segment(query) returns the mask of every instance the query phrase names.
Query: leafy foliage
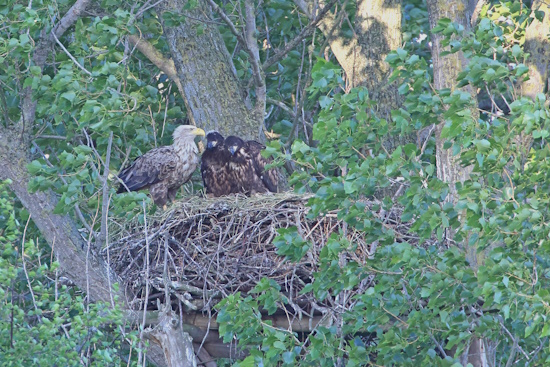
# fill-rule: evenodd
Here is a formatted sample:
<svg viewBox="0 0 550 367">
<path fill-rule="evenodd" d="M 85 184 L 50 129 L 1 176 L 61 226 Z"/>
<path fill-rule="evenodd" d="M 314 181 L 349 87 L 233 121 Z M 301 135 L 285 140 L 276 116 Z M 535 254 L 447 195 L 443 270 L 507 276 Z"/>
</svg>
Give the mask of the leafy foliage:
<svg viewBox="0 0 550 367">
<path fill-rule="evenodd" d="M 270 154 L 284 150 L 281 161 L 289 158 L 295 169 L 290 180 L 298 192 L 312 192 L 310 216 L 318 216 L 335 209 L 350 228 L 362 231 L 377 249 L 367 267 L 341 259 L 356 248 L 342 233 L 332 235 L 320 256 L 319 272 L 305 290 L 321 300 L 344 298 L 374 275 L 376 283 L 356 296 L 350 309 L 339 309 L 332 324 L 318 327 L 307 336 L 276 328 L 261 317 L 289 303 L 280 289 L 268 280 L 261 281 L 250 295 L 233 294 L 219 305 L 220 331 L 226 341 L 237 335 L 240 345 L 251 353 L 240 365 L 401 365 L 454 365 L 474 335 L 485 338 L 497 366 L 511 362 L 545 366 L 550 358 L 548 343 L 548 229 L 548 103 L 543 93 L 533 100 L 521 96 L 520 84 L 527 76 L 526 55 L 523 49 L 526 28 L 537 14 L 519 1 L 500 2 L 483 8 L 478 26 L 469 35 L 450 21 L 442 21 L 434 31 L 444 35 L 450 52 L 462 51 L 471 63 L 459 76 L 459 90 L 433 90 L 426 6 L 421 0 L 405 1 L 403 34 L 407 45 L 388 56 L 403 99 L 402 108 L 393 112 L 391 122 L 378 117 L 368 91 L 362 88 L 345 91 L 342 71 L 324 51 L 325 41 L 318 33 L 265 70 L 268 97 L 290 107 L 269 112 L 266 125 L 283 137 L 268 148 Z M 50 32 L 60 14 L 66 14 L 73 1 L 22 1 L 8 0 L 0 4 L 0 110 L 4 127 L 21 120 L 21 96 L 30 91 L 37 103 L 36 126 L 25 126 L 33 132 L 30 190 L 53 190 L 61 198 L 55 213 L 70 213 L 77 206 L 85 222 L 94 230 L 106 184 L 113 215 L 131 217 L 142 213 L 145 193 L 114 195 L 115 178 L 105 172 L 116 172 L 133 158 L 152 147 L 169 143 L 173 120 L 184 118 L 183 104 L 168 78 L 124 41 L 125 34 L 145 34 L 156 49 L 169 54 L 160 23 L 152 8 L 135 15 L 146 2 L 123 3 L 104 0 L 92 16 L 83 17 L 59 41 L 66 50 L 57 49 L 42 71 L 32 63 L 42 32 Z M 55 284 L 57 266 L 30 226 L 24 237 L 28 214 L 16 207 L 2 185 L 0 199 L 0 302 L 0 359 L 2 363 L 49 364 L 55 356 L 64 355 L 59 364 L 122 364 L 119 314 L 100 304 L 87 305 L 76 290 Z M 303 30 L 308 21 L 290 1 L 264 1 L 256 15 L 260 55 L 263 62 Z M 445 120 L 441 134 L 447 148 L 473 169 L 469 180 L 458 186 L 458 202 L 449 203 L 449 186 L 436 178 L 434 130 L 430 126 Z M 311 245 L 291 228 L 281 231 L 275 240 L 280 254 L 294 261 L 306 255 Z M 248 56 L 225 26 L 220 26 L 244 90 L 250 88 L 251 70 Z M 371 212 L 391 211 L 398 206 L 418 244 L 399 237 Z M 386 143 L 394 137 L 417 134 L 418 144 L 390 146 Z M 478 251 L 479 267 L 468 265 L 466 253 L 471 247 Z M 243 22 L 228 2 L 222 4 L 239 28 Z M 186 22 L 179 14 L 167 13 L 164 20 L 172 24 Z M 364 200 L 380 194 L 377 205 L 367 208 Z M 352 19 L 354 2 L 344 2 Z M 300 136 L 294 128 L 298 122 L 305 124 Z M 341 21 L 344 32 L 352 33 L 347 21 Z M 386 194 L 389 187 L 397 188 L 400 195 Z M 109 142 L 114 148 L 106 165 Z M 476 102 L 485 110 L 480 116 L 475 108 Z M 452 232 L 456 243 L 448 241 Z"/>
<path fill-rule="evenodd" d="M 89 304 L 82 293 L 61 282 L 56 261 L 51 262 L 51 254 L 44 251 L 46 247 L 30 237 L 36 230 L 29 226 L 28 215 L 10 200 L 5 181 L 0 186 L 0 219 L 1 223 L 0 240 L 0 340 L 0 364 L 13 366 L 50 365 L 80 366 L 93 364 L 99 366 L 126 365 L 133 355 L 123 346 L 126 342 L 135 343 L 136 333 L 122 333 L 122 314 L 109 305 L 99 303 Z M 23 219 L 27 217 L 27 224 L 19 222 L 18 218 Z"/>
<path fill-rule="evenodd" d="M 376 117 L 366 90 L 358 88 L 345 93 L 338 89 L 340 74 L 330 62 L 318 60 L 312 72 L 313 80 L 309 92 L 319 96 L 320 111 L 313 129 L 314 146 L 298 140 L 293 143 L 291 159 L 297 168 L 290 180 L 298 191 L 310 191 L 315 195 L 309 202 L 312 217 L 337 209 L 339 217 L 351 227 L 363 231 L 378 248 L 367 266 L 342 261 L 345 254 L 354 251 L 354 244 L 346 241 L 342 233 L 331 237 L 320 255 L 320 270 L 303 292 L 311 292 L 320 300 L 332 297 L 335 304 L 368 277 L 374 276 L 375 284 L 354 297 L 353 307 L 334 311 L 331 326 L 318 326 L 309 337 L 264 327 L 258 312 L 264 305 L 259 298 L 227 298 L 220 306 L 219 320 L 227 338 L 237 335 L 240 345 L 251 350 L 251 356 L 238 364 L 289 365 L 345 365 L 458 366 L 460 357 L 474 336 L 483 338 L 494 364 L 523 363 L 545 366 L 550 359 L 547 343 L 550 328 L 548 321 L 549 288 L 544 280 L 548 274 L 548 177 L 548 125 L 550 114 L 545 95 L 541 94 L 534 100 L 522 97 L 519 86 L 526 76 L 525 54 L 522 48 L 525 29 L 534 15 L 518 2 L 507 2 L 484 8 L 478 27 L 468 35 L 457 25 L 444 19 L 433 31 L 444 35 L 451 52 L 462 51 L 471 63 L 459 76 L 457 83 L 484 91 L 490 107 L 480 115 L 475 111 L 476 96 L 465 89 L 437 90 L 432 89 L 429 61 L 416 45 L 392 52 L 388 58 L 404 99 L 403 108 L 394 112 L 390 122 Z M 470 179 L 458 186 L 458 203 L 448 201 L 449 186 L 435 177 L 435 148 L 432 124 L 444 121 L 441 137 L 463 164 L 473 167 Z M 411 234 L 416 234 L 421 242 L 414 246 L 388 229 L 370 211 L 390 211 L 395 205 L 402 208 L 402 221 L 412 223 Z M 309 246 L 297 232 L 287 229 L 275 239 L 280 254 L 294 260 L 306 253 Z M 385 196 L 377 207 L 366 210 L 365 200 L 396 181 L 403 193 L 399 197 Z M 383 143 L 388 137 L 411 133 L 425 137 L 416 144 L 406 144 L 389 151 Z M 229 311 L 246 307 L 256 320 L 245 329 L 237 327 L 248 319 L 237 312 L 227 317 Z M 480 262 L 475 266 L 467 261 L 471 248 Z M 271 289 L 268 298 L 286 302 Z M 454 233 L 454 242 L 449 242 L 449 233 Z M 277 330 L 280 338 L 270 338 Z"/>
</svg>

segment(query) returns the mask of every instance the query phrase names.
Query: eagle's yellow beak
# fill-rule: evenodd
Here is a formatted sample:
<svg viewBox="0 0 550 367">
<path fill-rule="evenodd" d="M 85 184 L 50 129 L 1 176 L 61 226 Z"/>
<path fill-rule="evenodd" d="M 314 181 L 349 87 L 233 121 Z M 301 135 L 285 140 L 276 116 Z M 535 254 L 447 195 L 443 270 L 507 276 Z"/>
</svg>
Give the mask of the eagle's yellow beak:
<svg viewBox="0 0 550 367">
<path fill-rule="evenodd" d="M 200 128 L 196 128 L 193 132 L 194 135 L 201 136 L 205 136 L 205 132 L 204 130 Z"/>
</svg>

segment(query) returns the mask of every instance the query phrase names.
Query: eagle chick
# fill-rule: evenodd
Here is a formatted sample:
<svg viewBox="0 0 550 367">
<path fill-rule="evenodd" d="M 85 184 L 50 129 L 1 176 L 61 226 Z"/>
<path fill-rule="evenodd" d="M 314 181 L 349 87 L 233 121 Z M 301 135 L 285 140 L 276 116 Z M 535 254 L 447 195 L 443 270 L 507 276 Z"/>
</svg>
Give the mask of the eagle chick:
<svg viewBox="0 0 550 367">
<path fill-rule="evenodd" d="M 118 176 L 122 182 L 117 193 L 149 189 L 152 199 L 156 205 L 165 207 L 168 200 L 173 201 L 179 188 L 188 181 L 198 164 L 199 160 L 198 149 L 194 141 L 195 136 L 205 136 L 204 130 L 191 125 L 180 125 L 174 130 L 173 137 L 173 145 L 155 148 L 136 158 L 131 165 L 122 170 Z"/>
<path fill-rule="evenodd" d="M 234 136 L 230 136 L 225 139 L 225 145 L 231 155 L 229 159 L 229 181 L 232 193 L 243 193 L 249 195 L 258 193 L 277 192 L 278 179 L 276 170 L 272 169 L 266 170 L 265 166 L 271 162 L 271 159 L 264 158 L 261 153 L 265 146 L 253 140 L 245 141 L 238 137 Z"/>
<path fill-rule="evenodd" d="M 224 138 L 218 131 L 211 131 L 206 134 L 206 148 L 202 155 L 201 162 L 201 173 L 206 194 L 211 196 L 218 197 L 231 194 L 231 185 L 228 184 L 229 178 L 228 164 L 230 155 L 224 144 Z"/>
</svg>

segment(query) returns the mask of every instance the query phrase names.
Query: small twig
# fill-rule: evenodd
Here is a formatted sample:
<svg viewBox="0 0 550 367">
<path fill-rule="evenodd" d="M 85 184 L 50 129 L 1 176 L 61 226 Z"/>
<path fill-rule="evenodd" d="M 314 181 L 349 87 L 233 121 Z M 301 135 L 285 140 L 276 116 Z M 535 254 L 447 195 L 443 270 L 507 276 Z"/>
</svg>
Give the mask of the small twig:
<svg viewBox="0 0 550 367">
<path fill-rule="evenodd" d="M 170 299 L 170 295 L 169 286 L 170 282 L 168 272 L 168 256 L 169 250 L 167 233 L 165 233 L 164 240 L 164 258 L 163 277 L 162 281 L 163 280 L 165 291 L 165 305 L 169 305 L 171 303 Z"/>
<path fill-rule="evenodd" d="M 499 94 L 502 99 L 507 106 L 510 112 L 511 110 L 512 112 L 512 109 L 510 105 L 505 97 L 501 92 L 500 94 Z"/>
<path fill-rule="evenodd" d="M 149 1 L 148 0 L 136 14 L 134 18 L 133 16 L 132 22 L 136 20 L 135 19 L 139 18 L 144 12 L 156 6 L 166 0 L 158 0 L 158 1 L 150 5 L 147 5 L 151 2 Z"/>
<path fill-rule="evenodd" d="M 267 96 L 266 101 L 269 103 L 275 105 L 279 107 L 289 114 L 292 118 L 296 118 L 298 116 L 298 117 L 302 123 L 306 124 L 307 126 L 312 127 L 311 123 L 306 121 L 300 117 L 295 113 L 292 109 L 282 102 Z"/>
<path fill-rule="evenodd" d="M 31 219 L 31 215 L 29 213 L 29 216 L 27 220 L 24 228 L 22 240 L 21 245 L 21 253 L 22 251 L 21 257 L 23 269 L 31 296 L 36 313 L 36 315 L 40 321 L 41 317 L 41 313 L 39 311 L 36 301 L 35 295 L 31 284 L 26 265 L 25 256 L 25 243 L 27 230 Z"/>
<path fill-rule="evenodd" d="M 51 32 L 51 34 L 52 36 L 56 42 L 69 57 L 73 62 L 76 66 L 77 66 L 83 71 L 91 77 L 92 77 L 92 73 L 90 72 L 79 63 L 70 53 L 61 42 L 60 42 L 55 33 L 53 29 Z"/>
<path fill-rule="evenodd" d="M 514 336 L 506 327 L 503 322 L 503 320 L 501 316 L 497 316 L 497 319 L 499 323 L 502 328 L 511 339 L 513 341 L 514 345 L 516 345 L 519 351 L 524 355 L 528 362 L 530 359 L 528 355 L 519 345 L 519 344 Z"/>
<path fill-rule="evenodd" d="M 430 332 L 430 336 L 432 340 L 437 347 L 442 356 L 442 358 L 446 358 L 447 356 L 447 355 L 444 349 L 441 344 L 441 342 L 440 344 Z"/>
<path fill-rule="evenodd" d="M 113 139 L 113 133 L 111 130 L 109 137 L 106 155 L 104 167 L 104 173 L 102 179 L 103 183 L 102 194 L 102 213 L 100 235 L 99 239 L 100 239 L 98 246 L 103 246 L 107 244 L 108 229 L 107 226 L 109 207 L 109 188 L 108 181 L 110 160 L 112 143 Z"/>
<path fill-rule="evenodd" d="M 276 53 L 270 59 L 266 60 L 262 66 L 263 70 L 265 70 L 282 59 L 283 59 L 285 55 L 292 50 L 306 38 L 310 36 L 316 28 L 319 23 L 326 15 L 330 9 L 338 0 L 330 0 L 311 22 L 304 28 L 301 31 L 295 38 L 286 44 L 284 48 L 280 51 Z"/>
<path fill-rule="evenodd" d="M 94 230 L 89 232 L 87 241 L 86 246 L 85 268 L 86 282 L 86 294 L 90 295 L 90 274 L 89 270 L 90 264 L 90 254 L 92 241 L 92 237 L 95 236 Z M 96 209 L 95 215 L 94 215 L 91 227 L 95 227 L 95 225 L 99 212 L 100 205 L 99 204 L 99 196 L 98 198 L 98 203 Z M 89 313 L 89 303 L 90 305 L 89 296 L 86 299 L 86 309 Z"/>
<path fill-rule="evenodd" d="M 50 135 L 38 135 L 33 139 L 45 139 L 62 140 L 67 140 L 67 138 L 66 136 Z"/>
<path fill-rule="evenodd" d="M 145 295 L 143 299 L 143 314 L 140 332 L 140 351 L 138 361 L 143 363 L 143 366 L 145 366 L 146 360 L 143 356 L 141 350 L 143 347 L 144 334 L 145 330 L 147 310 L 147 305 L 150 291 L 149 287 L 150 255 L 150 248 L 148 239 L 147 215 L 145 201 L 142 201 L 142 205 L 144 217 L 144 233 L 146 237 L 146 245 L 145 270 Z"/>
<path fill-rule="evenodd" d="M 524 366 L 528 366 L 530 365 L 532 361 L 537 361 L 537 356 L 540 351 L 546 346 L 548 341 L 548 337 L 546 337 L 544 338 L 539 340 L 539 345 L 534 351 L 530 353 L 531 357 L 531 361 L 530 361 Z"/>
<path fill-rule="evenodd" d="M 132 108 L 125 110 L 109 110 L 106 112 L 113 113 L 122 112 L 127 113 L 132 112 L 136 110 L 138 106 L 138 103 L 137 98 L 131 95 L 126 94 L 109 87 L 107 87 L 106 90 L 129 98 L 133 100 L 134 105 Z"/>
<path fill-rule="evenodd" d="M 430 138 L 432 134 L 435 129 L 435 124 L 432 124 L 423 144 L 421 150 L 420 154 L 417 158 L 417 162 L 421 161 L 420 160 L 420 155 L 421 157 L 424 153 Z"/>
<path fill-rule="evenodd" d="M 236 37 L 237 37 L 237 41 L 241 43 L 242 45 L 246 45 L 246 43 L 243 37 L 242 36 L 241 32 L 239 32 L 234 24 L 224 11 L 212 0 L 207 0 L 208 4 L 214 9 L 214 11 L 218 13 L 222 19 L 230 29 L 231 33 Z"/>
<path fill-rule="evenodd" d="M 493 98 L 493 97 L 490 91 L 489 91 L 487 83 L 485 83 L 485 89 L 492 103 L 492 104 L 496 110 L 501 112 L 502 114 L 503 112 L 501 108 L 500 108 Z"/>
</svg>

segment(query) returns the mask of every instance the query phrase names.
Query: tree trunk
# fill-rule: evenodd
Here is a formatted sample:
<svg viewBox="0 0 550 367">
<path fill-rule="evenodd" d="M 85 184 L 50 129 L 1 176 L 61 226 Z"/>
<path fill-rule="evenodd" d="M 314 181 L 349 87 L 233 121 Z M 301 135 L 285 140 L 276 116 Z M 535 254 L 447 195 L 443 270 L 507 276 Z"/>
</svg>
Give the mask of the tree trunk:
<svg viewBox="0 0 550 367">
<path fill-rule="evenodd" d="M 452 91 L 456 89 L 458 75 L 468 63 L 462 52 L 458 52 L 441 56 L 442 51 L 449 50 L 441 45 L 442 36 L 438 34 L 432 34 L 432 53 L 434 80 L 434 85 L 436 89 L 448 88 Z M 455 203 L 458 198 L 456 183 L 463 182 L 470 177 L 471 167 L 462 167 L 456 156 L 452 156 L 452 151 L 443 147 L 445 140 L 441 138 L 441 132 L 445 121 L 441 121 L 436 127 L 436 159 L 437 175 L 439 179 L 449 184 L 449 193 L 448 200 Z M 431 28 L 435 27 L 440 19 L 447 18 L 454 22 L 462 25 L 466 31 L 470 28 L 471 10 L 475 7 L 471 0 L 454 0 L 443 2 L 436 0 L 427 0 L 429 19 Z M 486 351 L 483 347 L 483 339 L 473 337 L 462 360 L 463 365 L 469 363 L 475 367 L 487 367 Z M 478 266 L 477 249 L 464 243 L 458 244 L 464 251 L 471 267 L 477 272 Z M 474 96 L 470 86 L 463 88 Z"/>
<path fill-rule="evenodd" d="M 187 0 L 167 0 L 157 5 L 156 10 L 163 24 L 164 33 L 169 45 L 177 74 L 183 88 L 184 98 L 188 113 L 198 126 L 202 127 L 206 130 L 217 130 L 223 135 L 237 135 L 247 139 L 258 139 L 262 130 L 263 118 L 255 118 L 253 113 L 247 109 L 236 75 L 235 69 L 220 33 L 209 15 L 210 10 L 202 0 L 197 2 L 196 8 L 191 10 L 185 10 Z M 163 15 L 168 12 L 186 15 L 185 22 L 175 26 L 168 26 L 163 20 Z"/>
<path fill-rule="evenodd" d="M 26 145 L 21 142 L 21 134 L 1 127 L 0 132 L 0 180 L 11 179 L 10 188 L 30 214 L 31 218 L 53 250 L 63 272 L 82 290 L 89 290 L 88 296 L 91 301 L 98 301 L 111 302 L 111 291 L 107 285 L 108 272 L 100 270 L 105 268 L 97 260 L 90 258 L 88 264 L 88 274 L 86 274 L 86 260 L 85 255 L 86 243 L 78 231 L 75 225 L 67 215 L 59 215 L 51 214 L 55 206 L 55 200 L 47 193 L 43 192 L 29 193 L 27 189 L 30 178 L 26 168 L 28 161 L 26 156 L 28 149 Z M 113 284 L 116 279 L 112 279 Z"/>
<path fill-rule="evenodd" d="M 164 352 L 166 362 L 169 367 L 196 367 L 197 365 L 193 344 L 190 335 L 182 330 L 182 326 L 179 322 L 177 317 L 171 309 L 168 303 L 160 314 L 158 325 L 149 333 L 148 338 L 152 340 L 157 344 L 161 345 Z"/>
<path fill-rule="evenodd" d="M 542 22 L 535 18 L 526 30 L 524 49 L 525 52 L 531 55 L 525 62 L 529 69 L 528 73 L 529 79 L 521 83 L 521 89 L 522 95 L 528 97 L 534 101 L 537 95 L 544 92 L 548 87 L 548 82 L 550 62 L 550 43 L 546 35 L 550 26 L 550 8 L 548 4 L 541 0 L 535 0 L 532 5 L 531 10 L 544 12 L 544 16 Z M 533 141 L 533 137 L 531 133 L 525 134 L 522 130 L 515 138 L 517 144 L 521 151 L 521 161 L 524 165 L 527 158 Z"/>
<path fill-rule="evenodd" d="M 450 88 L 452 92 L 456 87 L 457 83 L 456 80 L 458 75 L 468 63 L 462 52 L 457 52 L 441 57 L 440 54 L 444 50 L 441 44 L 442 36 L 438 34 L 432 36 L 432 56 L 433 62 L 434 84 L 436 89 Z M 469 176 L 471 169 L 462 167 L 452 154 L 452 150 L 443 148 L 444 141 L 441 137 L 441 131 L 445 122 L 440 122 L 436 128 L 436 156 L 437 174 L 438 178 L 445 182 L 449 183 L 450 196 L 450 200 L 456 201 L 457 194 L 455 184 L 458 182 L 464 182 Z M 440 19 L 447 18 L 464 26 L 466 30 L 469 29 L 469 18 L 467 11 L 467 4 L 465 1 L 455 0 L 447 2 L 439 2 L 435 0 L 428 0 L 427 2 L 429 15 L 430 27 L 435 27 Z M 466 91 L 474 95 L 471 87 L 464 87 Z"/>
<path fill-rule="evenodd" d="M 401 25 L 402 16 L 401 7 L 401 0 L 358 0 L 354 27 L 354 34 L 352 38 L 346 37 L 343 33 L 341 25 L 347 15 L 342 10 L 336 13 L 328 12 L 319 24 L 319 28 L 327 39 L 333 53 L 346 74 L 348 87 L 365 86 L 369 91 L 370 97 L 378 102 L 378 112 L 382 118 L 389 118 L 392 109 L 398 108 L 401 104 L 396 83 L 387 83 L 391 73 L 389 65 L 384 61 L 389 52 L 400 47 L 402 42 Z M 296 1 L 298 6 L 313 19 L 315 15 L 311 11 L 312 4 L 309 4 L 310 8 L 306 9 L 302 2 Z"/>
<path fill-rule="evenodd" d="M 550 28 L 550 6 L 545 2 L 541 0 L 535 0 L 532 5 L 532 9 L 544 12 L 544 15 L 542 23 L 536 17 L 526 30 L 524 49 L 530 56 L 526 63 L 529 68 L 529 80 L 522 83 L 522 89 L 523 95 L 529 97 L 534 100 L 538 93 L 543 93 L 547 86 L 550 62 L 550 43 L 547 36 L 548 31 Z"/>
</svg>

